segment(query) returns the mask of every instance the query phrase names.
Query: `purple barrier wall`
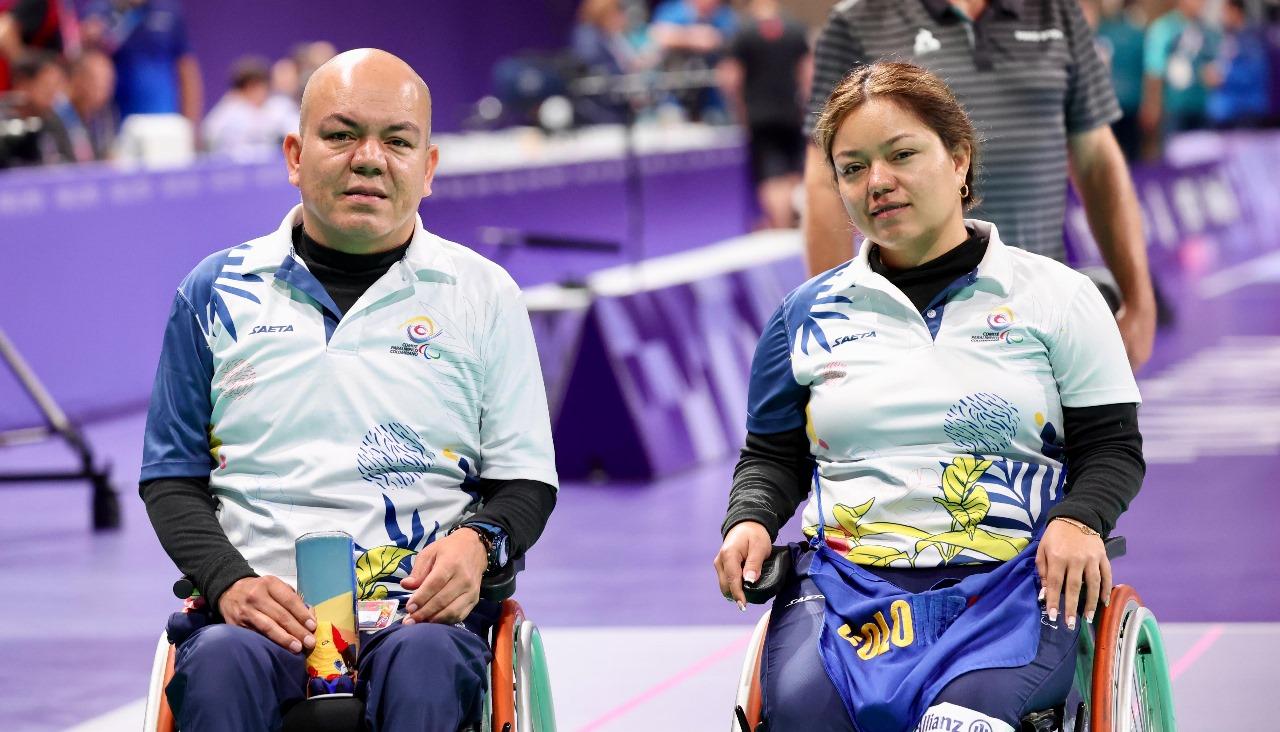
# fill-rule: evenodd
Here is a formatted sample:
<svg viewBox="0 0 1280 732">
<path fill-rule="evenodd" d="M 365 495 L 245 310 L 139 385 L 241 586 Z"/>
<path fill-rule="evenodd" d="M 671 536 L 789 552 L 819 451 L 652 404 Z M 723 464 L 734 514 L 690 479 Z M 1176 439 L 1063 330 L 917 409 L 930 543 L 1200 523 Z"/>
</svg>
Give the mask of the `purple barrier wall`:
<svg viewBox="0 0 1280 732">
<path fill-rule="evenodd" d="M 226 89 L 230 65 L 241 54 L 260 54 L 274 60 L 287 54 L 295 42 L 329 40 L 340 50 L 359 47 L 379 47 L 401 56 L 419 72 L 431 87 L 435 106 L 434 123 L 438 131 L 457 131 L 466 115 L 466 107 L 492 91 L 491 72 L 495 60 L 526 50 L 554 50 L 567 45 L 579 0 L 479 0 L 427 3 L 410 0 L 387 0 L 366 4 L 321 0 L 266 2 L 259 0 L 182 0 L 193 49 L 200 61 L 206 88 L 206 107 L 211 106 Z"/>
<path fill-rule="evenodd" d="M 149 397 L 161 333 L 176 284 L 205 255 L 271 231 L 299 196 L 285 179 L 282 163 L 239 165 L 209 161 L 181 171 L 124 173 L 102 168 L 9 172 L 0 179 L 0 324 L 54 396 L 73 417 L 85 420 L 143 406 Z M 442 171 L 433 195 L 421 208 L 427 227 L 444 236 L 470 245 L 484 226 L 512 227 L 539 233 L 622 242 L 618 252 L 593 252 L 476 244 L 479 251 L 504 265 L 523 286 L 552 281 L 581 280 L 596 270 L 739 235 L 747 227 L 749 194 L 742 149 L 733 147 L 695 153 L 666 153 L 643 157 L 645 239 L 635 246 L 627 242 L 626 195 L 621 163 L 609 160 L 452 176 Z M 5 369 L 0 366 L 0 429 L 39 424 L 39 415 Z M 690 216 L 686 200 L 708 207 L 716 215 Z"/>
<path fill-rule="evenodd" d="M 1154 271 L 1184 268 L 1195 270 L 1204 267 L 1210 259 L 1233 261 L 1274 246 L 1275 231 L 1280 230 L 1280 183 L 1274 171 L 1280 170 L 1280 135 L 1272 133 L 1197 134 L 1179 141 L 1183 161 L 1176 165 L 1136 166 L 1131 171 L 1142 212 L 1150 260 Z M 1097 265 L 1102 263 L 1079 199 L 1072 190 L 1068 204 L 1065 230 L 1070 262 L 1075 265 Z"/>
<path fill-rule="evenodd" d="M 804 278 L 801 259 L 796 255 L 656 289 L 596 297 L 587 314 L 583 334 L 554 424 L 558 471 L 566 479 L 606 476 L 611 479 L 648 480 L 726 457 L 739 449 L 745 436 L 746 388 L 751 359 L 762 327 L 787 293 Z"/>
</svg>

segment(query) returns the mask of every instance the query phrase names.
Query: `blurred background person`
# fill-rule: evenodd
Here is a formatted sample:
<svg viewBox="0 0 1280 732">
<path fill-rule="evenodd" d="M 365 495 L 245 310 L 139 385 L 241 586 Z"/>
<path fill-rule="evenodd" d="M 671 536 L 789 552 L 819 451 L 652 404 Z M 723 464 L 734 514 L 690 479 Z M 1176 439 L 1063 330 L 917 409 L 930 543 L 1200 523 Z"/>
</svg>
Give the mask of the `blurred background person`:
<svg viewBox="0 0 1280 732">
<path fill-rule="evenodd" d="M 56 105 L 66 94 L 68 80 L 56 54 L 46 51 L 29 51 L 12 66 L 13 89 L 0 107 L 0 120 L 22 120 L 21 130 L 14 134 L 6 131 L 0 154 L 0 167 L 44 165 L 62 162 L 75 162 L 75 157 L 72 144 L 66 128 L 56 111 Z"/>
<path fill-rule="evenodd" d="M 1267 43 L 1263 27 L 1251 22 L 1245 2 L 1241 0 L 1228 0 L 1223 7 L 1222 24 L 1223 35 L 1217 59 L 1208 69 L 1207 80 L 1210 89 L 1207 106 L 1208 121 L 1214 127 L 1224 129 L 1261 126 L 1264 122 L 1269 110 L 1270 74 Z"/>
<path fill-rule="evenodd" d="M 115 99 L 121 119 L 137 114 L 182 114 L 197 130 L 203 111 L 203 86 L 198 62 L 190 46 L 180 3 L 175 0 L 91 0 L 85 10 L 82 27 L 85 44 L 97 45 L 110 54 L 116 67 L 117 82 Z"/>
<path fill-rule="evenodd" d="M 609 75 L 614 76 L 643 71 L 654 66 L 656 56 L 636 46 L 630 33 L 630 22 L 627 9 L 621 0 L 585 0 L 579 8 L 577 22 L 573 29 L 570 48 L 573 58 L 584 67 L 585 72 L 592 75 Z M 588 124 L 625 123 L 638 100 L 608 94 L 580 99 L 575 111 L 580 121 Z"/>
<path fill-rule="evenodd" d="M 805 145 L 802 128 L 804 117 L 803 99 L 807 98 L 812 74 L 812 60 L 804 28 L 781 11 L 777 0 L 752 0 L 739 29 L 727 45 L 725 57 L 719 67 L 721 83 L 737 119 L 748 130 L 752 176 L 765 228 L 789 228 L 796 224 L 795 192 L 802 179 Z"/>
<path fill-rule="evenodd" d="M 1100 53 L 1110 69 L 1111 79 L 1122 114 L 1121 118 L 1112 124 L 1112 130 L 1126 158 L 1131 161 L 1139 159 L 1141 152 L 1141 129 L 1138 121 L 1143 91 L 1143 55 L 1146 19 L 1141 4 L 1135 0 L 1102 0 L 1096 6 L 1092 3 L 1085 3 L 1086 16 L 1096 16 L 1096 38 Z M 1088 12 L 1095 9 L 1100 12 Z"/>
<path fill-rule="evenodd" d="M 108 159 L 114 138 L 116 125 L 112 103 L 115 87 L 115 71 L 111 60 L 101 51 L 90 49 L 82 52 L 70 64 L 68 95 L 56 105 L 57 112 L 68 133 L 76 162 L 85 162 Z"/>
<path fill-rule="evenodd" d="M 298 128 L 298 116 L 296 110 L 288 105 L 291 100 L 282 99 L 278 104 L 271 104 L 270 69 L 266 60 L 260 57 L 248 56 L 237 60 L 233 66 L 230 82 L 231 87 L 210 111 L 203 122 L 202 137 L 210 153 L 242 159 L 260 159 L 279 154 L 284 137 Z"/>
<path fill-rule="evenodd" d="M 44 50 L 56 52 L 75 51 L 78 45 L 78 36 L 76 18 L 70 6 L 56 0 L 0 0 L 0 93 L 11 87 L 11 66 L 28 50 Z"/>
<path fill-rule="evenodd" d="M 722 57 L 726 41 L 736 32 L 737 19 L 733 11 L 720 0 L 665 0 L 654 12 L 649 31 L 651 37 L 662 53 L 662 68 L 671 71 L 702 71 L 714 68 Z M 724 121 L 727 115 L 724 99 L 715 88 L 703 87 L 675 95 L 686 116 L 697 121 Z"/>
<path fill-rule="evenodd" d="M 1150 157 L 1158 157 L 1158 141 L 1168 134 L 1205 127 L 1207 98 L 1206 71 L 1217 54 L 1218 34 L 1204 19 L 1205 0 L 1178 0 L 1174 7 L 1151 23 L 1146 33 L 1144 47 L 1144 85 L 1140 123 L 1152 146 L 1147 152 Z"/>
</svg>

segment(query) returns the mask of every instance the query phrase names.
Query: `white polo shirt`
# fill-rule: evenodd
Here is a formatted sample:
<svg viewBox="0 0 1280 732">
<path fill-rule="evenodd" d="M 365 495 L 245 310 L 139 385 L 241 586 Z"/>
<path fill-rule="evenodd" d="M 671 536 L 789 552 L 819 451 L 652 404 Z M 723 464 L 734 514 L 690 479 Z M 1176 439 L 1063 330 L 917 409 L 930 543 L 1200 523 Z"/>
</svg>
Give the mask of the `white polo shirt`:
<svg viewBox="0 0 1280 732">
<path fill-rule="evenodd" d="M 530 479 L 557 486 L 546 399 L 530 323 L 517 285 L 502 268 L 466 248 L 425 231 L 419 218 L 407 252 L 344 315 L 293 251 L 291 231 L 302 219 L 298 205 L 273 233 L 208 257 L 180 284 L 169 320 L 147 423 L 141 479 L 207 476 L 219 503 L 218 518 L 228 537 L 256 571 L 294 582 L 294 539 L 311 531 L 343 530 L 353 535 L 357 546 L 357 575 L 363 597 L 383 596 L 409 570 L 415 552 L 442 535 L 476 504 L 477 479 Z"/>
<path fill-rule="evenodd" d="M 932 566 L 1009 560 L 1043 526 L 1048 510 L 1062 497 L 1065 478 L 1062 409 L 1141 401 L 1113 315 L 1090 279 L 1053 260 L 1004 245 L 992 224 L 968 219 L 966 226 L 990 237 L 986 253 L 974 271 L 956 281 L 921 314 L 905 295 L 868 266 L 869 243 L 849 262 L 814 278 L 791 293 L 769 322 L 756 351 L 750 384 L 748 430 L 762 435 L 807 427 L 820 474 L 826 534 L 855 563 L 883 566 Z M 812 497 L 802 516 L 806 534 L 813 534 L 820 517 Z"/>
</svg>

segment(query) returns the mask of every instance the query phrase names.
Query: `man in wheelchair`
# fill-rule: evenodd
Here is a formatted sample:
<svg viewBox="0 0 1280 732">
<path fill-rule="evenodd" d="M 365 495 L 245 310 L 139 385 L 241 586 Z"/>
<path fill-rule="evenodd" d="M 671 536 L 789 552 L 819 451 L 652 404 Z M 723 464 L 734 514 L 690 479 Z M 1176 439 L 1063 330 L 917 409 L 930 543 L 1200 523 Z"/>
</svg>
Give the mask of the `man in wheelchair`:
<svg viewBox="0 0 1280 732">
<path fill-rule="evenodd" d="M 1003 245 L 994 226 L 962 215 L 978 199 L 972 187 L 979 149 L 976 132 L 954 95 L 936 75 L 908 63 L 878 63 L 855 70 L 833 91 L 814 132 L 847 211 L 866 240 L 855 258 L 792 291 L 767 325 L 753 360 L 748 402 L 748 437 L 737 467 L 716 565 L 721 593 L 742 608 L 781 528 L 813 490 L 801 523 L 808 540 L 790 545 L 794 568 L 775 599 L 759 663 L 764 722 L 770 732 L 823 730 L 893 732 L 952 729 L 998 732 L 1018 729 L 1027 715 L 1062 704 L 1072 686 L 1078 640 L 1075 609 L 1082 600 L 1090 623 L 1099 599 L 1111 595 L 1111 574 L 1103 539 L 1139 488 L 1145 468 L 1136 418 L 1139 395 L 1115 321 L 1089 278 L 1049 259 Z"/>
<path fill-rule="evenodd" d="M 295 590 L 294 539 L 310 532 L 342 530 L 354 537 L 358 599 L 397 600 L 397 621 L 362 644 L 357 662 L 358 693 L 366 698 L 365 720 L 372 729 L 452 732 L 480 717 L 490 651 L 485 640 L 499 605 L 480 599 L 481 578 L 507 568 L 537 540 L 555 503 L 557 486 L 546 401 L 529 319 L 516 284 L 500 267 L 425 230 L 416 209 L 429 192 L 439 153 L 430 141 L 431 109 L 428 87 L 404 61 L 376 48 L 343 52 L 314 73 L 304 92 L 299 130 L 283 142 L 289 181 L 300 189 L 302 201 L 271 234 L 210 255 L 182 281 L 170 312 L 147 422 L 140 492 L 162 546 L 200 592 L 214 621 L 180 637 L 168 698 L 182 731 L 276 729 L 288 708 L 306 694 L 305 654 L 315 645 L 316 619 Z"/>
</svg>

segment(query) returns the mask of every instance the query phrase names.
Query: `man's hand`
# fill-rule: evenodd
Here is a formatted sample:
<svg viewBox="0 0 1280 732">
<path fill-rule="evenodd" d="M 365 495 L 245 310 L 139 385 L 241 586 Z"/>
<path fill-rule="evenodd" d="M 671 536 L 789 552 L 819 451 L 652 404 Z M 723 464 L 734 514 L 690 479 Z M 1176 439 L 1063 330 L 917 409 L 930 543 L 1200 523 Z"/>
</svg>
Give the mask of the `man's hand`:
<svg viewBox="0 0 1280 732">
<path fill-rule="evenodd" d="M 292 653 L 301 653 L 314 647 L 316 623 L 313 613 L 294 589 L 275 576 L 241 578 L 221 595 L 218 602 L 219 612 L 227 623 L 256 631 Z"/>
<path fill-rule="evenodd" d="M 735 601 L 741 611 L 746 609 L 743 581 L 754 582 L 759 579 L 763 564 L 773 550 L 767 529 L 762 524 L 752 521 L 744 521 L 733 526 L 726 535 L 714 562 L 722 595 L 728 600 Z"/>
<path fill-rule="evenodd" d="M 1065 614 L 1068 628 L 1073 629 L 1082 586 L 1086 590 L 1084 607 L 1086 620 L 1092 623 L 1099 597 L 1109 600 L 1112 587 L 1111 568 L 1101 536 L 1084 533 L 1076 523 L 1063 519 L 1055 519 L 1049 523 L 1038 548 L 1036 565 L 1041 581 L 1046 609 L 1051 622 L 1056 622 L 1060 607 Z"/>
<path fill-rule="evenodd" d="M 1125 303 L 1117 314 L 1117 322 L 1132 371 L 1137 372 L 1152 356 L 1157 321 L 1156 308 L 1153 302 L 1149 304 Z"/>
<path fill-rule="evenodd" d="M 405 607 L 409 615 L 402 621 L 406 626 L 420 621 L 451 624 L 463 621 L 478 602 L 482 578 L 488 563 L 486 547 L 477 531 L 464 527 L 427 546 L 416 557 L 412 573 L 399 583 L 406 589 L 414 591 Z"/>
</svg>

